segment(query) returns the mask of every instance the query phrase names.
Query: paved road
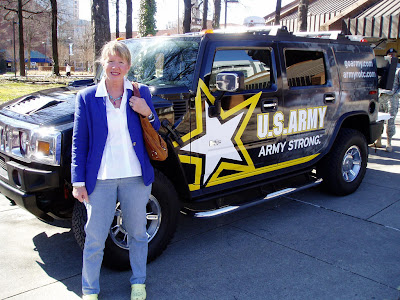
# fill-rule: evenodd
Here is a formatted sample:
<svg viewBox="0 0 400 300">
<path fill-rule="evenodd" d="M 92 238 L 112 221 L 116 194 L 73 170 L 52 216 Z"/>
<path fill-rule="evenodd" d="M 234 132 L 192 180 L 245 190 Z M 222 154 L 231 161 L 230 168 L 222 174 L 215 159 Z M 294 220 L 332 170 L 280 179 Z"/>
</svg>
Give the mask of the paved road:
<svg viewBox="0 0 400 300">
<path fill-rule="evenodd" d="M 265 204 L 223 217 L 207 220 L 192 219 L 182 216 L 178 230 L 172 243 L 161 257 L 148 265 L 148 299 L 400 299 L 400 163 L 400 122 L 398 118 L 398 133 L 395 137 L 393 154 L 371 148 L 367 174 L 359 190 L 352 195 L 344 197 L 334 197 L 323 193 L 317 188 L 280 198 L 272 203 Z M 17 207 L 10 207 L 7 200 L 0 197 L 0 299 L 49 299 L 79 299 L 81 294 L 81 252 L 76 244 L 67 223 L 60 223 L 64 228 L 51 226 L 41 222 Z M 103 269 L 101 299 L 130 299 L 129 272 L 119 272 Z"/>
</svg>

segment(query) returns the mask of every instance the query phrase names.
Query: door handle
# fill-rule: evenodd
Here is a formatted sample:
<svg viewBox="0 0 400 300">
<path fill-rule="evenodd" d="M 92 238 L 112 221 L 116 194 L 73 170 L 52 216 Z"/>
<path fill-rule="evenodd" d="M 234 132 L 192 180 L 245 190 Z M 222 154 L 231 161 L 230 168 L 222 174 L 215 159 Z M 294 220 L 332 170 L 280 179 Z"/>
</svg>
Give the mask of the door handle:
<svg viewBox="0 0 400 300">
<path fill-rule="evenodd" d="M 276 111 L 278 106 L 277 99 L 265 99 L 261 100 L 261 111 L 263 112 L 267 112 Z"/>
<path fill-rule="evenodd" d="M 334 103 L 335 101 L 335 95 L 333 94 L 325 94 L 324 97 L 324 103 Z"/>
<path fill-rule="evenodd" d="M 274 108 L 276 108 L 277 104 L 275 103 L 264 103 L 263 106 L 265 109 Z"/>
</svg>

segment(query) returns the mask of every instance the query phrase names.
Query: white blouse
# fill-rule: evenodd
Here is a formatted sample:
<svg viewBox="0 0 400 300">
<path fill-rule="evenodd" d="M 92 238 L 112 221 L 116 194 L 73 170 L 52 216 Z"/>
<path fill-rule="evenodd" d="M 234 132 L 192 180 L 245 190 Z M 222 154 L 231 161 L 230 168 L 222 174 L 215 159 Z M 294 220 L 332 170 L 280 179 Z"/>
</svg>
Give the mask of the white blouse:
<svg viewBox="0 0 400 300">
<path fill-rule="evenodd" d="M 124 93 L 121 102 L 120 108 L 115 108 L 109 99 L 104 79 L 102 79 L 98 86 L 95 97 L 104 97 L 106 101 L 106 110 L 108 130 L 108 134 L 97 179 L 102 180 L 140 176 L 142 175 L 141 166 L 133 147 L 129 133 L 127 123 L 126 104 L 127 106 L 127 89 L 133 90 L 132 84 L 125 77 L 124 84 Z"/>
</svg>

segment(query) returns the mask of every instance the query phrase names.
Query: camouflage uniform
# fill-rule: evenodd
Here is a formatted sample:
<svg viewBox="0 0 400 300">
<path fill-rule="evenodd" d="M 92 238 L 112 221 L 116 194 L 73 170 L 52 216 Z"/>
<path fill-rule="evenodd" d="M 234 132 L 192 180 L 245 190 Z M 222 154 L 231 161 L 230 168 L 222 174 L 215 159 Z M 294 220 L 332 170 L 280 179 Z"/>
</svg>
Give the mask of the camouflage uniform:
<svg viewBox="0 0 400 300">
<path fill-rule="evenodd" d="M 382 93 L 379 98 L 379 111 L 389 113 L 391 117 L 387 122 L 387 133 L 388 139 L 392 139 L 396 132 L 395 125 L 395 121 L 397 113 L 399 108 L 400 86 L 400 68 L 397 68 L 394 81 L 393 88 L 390 92 Z"/>
</svg>

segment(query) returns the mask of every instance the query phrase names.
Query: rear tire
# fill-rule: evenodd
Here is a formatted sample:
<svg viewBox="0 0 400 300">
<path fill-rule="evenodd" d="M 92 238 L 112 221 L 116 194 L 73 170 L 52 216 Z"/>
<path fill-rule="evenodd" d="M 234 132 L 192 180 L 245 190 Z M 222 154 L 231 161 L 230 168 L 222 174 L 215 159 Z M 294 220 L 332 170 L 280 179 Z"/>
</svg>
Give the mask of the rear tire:
<svg viewBox="0 0 400 300">
<path fill-rule="evenodd" d="M 357 190 L 362 181 L 366 171 L 368 155 L 368 149 L 366 139 L 362 133 L 353 129 L 344 128 L 340 131 L 330 152 L 319 164 L 317 167 L 317 174 L 323 178 L 323 187 L 329 192 L 333 194 L 342 196 L 350 194 Z"/>
<path fill-rule="evenodd" d="M 148 262 L 152 261 L 160 255 L 166 248 L 173 237 L 176 230 L 180 208 L 178 196 L 171 182 L 159 171 L 155 169 L 155 179 L 149 201 L 147 205 L 147 230 L 149 241 Z M 105 245 L 103 263 L 107 267 L 118 270 L 126 270 L 130 268 L 128 247 L 126 241 L 126 232 L 122 225 L 122 214 L 119 208 L 119 202 L 117 202 L 115 216 L 107 239 Z M 72 223 L 72 227 L 75 238 L 82 249 L 84 248 L 85 236 L 84 226 L 85 226 L 87 219 L 86 209 L 83 203 L 76 201 L 73 212 Z"/>
</svg>

